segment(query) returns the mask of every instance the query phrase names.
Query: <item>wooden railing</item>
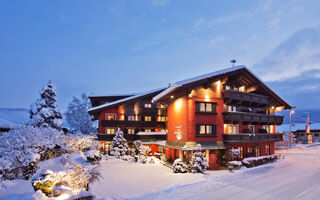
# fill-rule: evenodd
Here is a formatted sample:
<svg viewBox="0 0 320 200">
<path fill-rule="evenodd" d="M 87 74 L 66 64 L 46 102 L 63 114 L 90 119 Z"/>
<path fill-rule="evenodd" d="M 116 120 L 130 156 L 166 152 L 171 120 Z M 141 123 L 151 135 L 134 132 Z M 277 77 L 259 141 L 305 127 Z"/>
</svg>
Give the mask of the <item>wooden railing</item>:
<svg viewBox="0 0 320 200">
<path fill-rule="evenodd" d="M 268 104 L 269 102 L 269 97 L 267 96 L 250 93 L 243 92 L 232 90 L 226 90 L 224 91 L 223 92 L 223 96 L 227 104 L 234 103 L 238 104 L 255 105 L 264 106 Z"/>
<path fill-rule="evenodd" d="M 246 112 L 223 112 L 223 116 L 225 124 L 226 123 L 235 123 L 242 122 L 248 124 L 253 124 L 270 125 L 272 124 L 277 125 L 281 125 L 283 121 L 283 116 L 277 115 L 271 115 L 254 113 Z"/>
<path fill-rule="evenodd" d="M 282 141 L 282 133 L 240 133 L 238 134 L 224 134 L 223 137 L 225 143 L 245 143 L 264 142 L 271 142 Z"/>
</svg>

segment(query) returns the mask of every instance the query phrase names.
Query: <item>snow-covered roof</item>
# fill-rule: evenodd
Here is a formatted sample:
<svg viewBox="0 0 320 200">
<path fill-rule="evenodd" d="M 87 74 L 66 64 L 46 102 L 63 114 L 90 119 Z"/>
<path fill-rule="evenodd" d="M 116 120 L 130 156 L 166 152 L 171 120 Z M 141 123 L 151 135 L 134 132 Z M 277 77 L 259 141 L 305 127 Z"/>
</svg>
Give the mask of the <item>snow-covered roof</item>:
<svg viewBox="0 0 320 200">
<path fill-rule="evenodd" d="M 12 122 L 8 121 L 4 119 L 1 119 L 0 117 L 0 128 L 9 129 L 13 128 L 13 127 L 17 125 Z"/>
<path fill-rule="evenodd" d="M 167 132 L 138 132 L 137 135 L 167 135 Z"/>
<path fill-rule="evenodd" d="M 236 66 L 228 68 L 227 68 L 213 72 L 198 76 L 180 81 L 177 82 L 172 85 L 154 97 L 153 96 L 152 102 L 154 102 L 158 101 L 167 95 L 173 92 L 181 87 L 185 85 L 199 81 L 206 79 L 212 78 L 216 76 L 222 75 L 228 73 L 244 69 L 248 71 L 250 73 L 268 89 L 273 95 L 277 96 L 280 100 L 286 104 L 288 108 L 294 108 L 284 100 L 270 89 L 260 78 L 247 67 L 244 65 L 238 65 L 240 66 Z"/>
<path fill-rule="evenodd" d="M 168 94 L 183 86 L 184 85 L 194 82 L 204 79 L 209 78 L 211 78 L 215 76 L 220 75 L 238 70 L 242 69 L 246 69 L 246 66 L 242 65 L 238 66 L 232 67 L 231 68 L 227 68 L 213 72 L 198 76 L 180 81 L 177 82 L 172 85 L 168 88 L 157 95 L 151 100 L 154 102 L 155 102 L 159 100 Z"/>
<path fill-rule="evenodd" d="M 125 102 L 136 99 L 137 98 L 145 96 L 153 93 L 158 92 L 165 89 L 166 88 L 161 88 L 153 90 L 147 92 L 132 96 L 125 98 L 112 102 L 103 104 L 99 106 L 93 107 L 89 109 L 88 108 L 88 112 L 97 111 L 95 110 L 103 109 L 113 106 L 117 104 L 125 103 Z"/>
<path fill-rule="evenodd" d="M 103 94 L 91 95 L 87 96 L 90 98 L 101 97 L 111 97 L 126 96 L 133 96 L 141 94 L 139 93 L 131 93 L 129 94 Z"/>
</svg>

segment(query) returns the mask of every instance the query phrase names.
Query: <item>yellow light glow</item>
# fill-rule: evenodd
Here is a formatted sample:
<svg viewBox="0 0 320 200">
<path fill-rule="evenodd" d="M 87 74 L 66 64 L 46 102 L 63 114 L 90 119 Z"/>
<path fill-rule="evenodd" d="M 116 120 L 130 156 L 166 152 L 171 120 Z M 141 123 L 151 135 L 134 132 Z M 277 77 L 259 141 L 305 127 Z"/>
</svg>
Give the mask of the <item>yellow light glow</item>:
<svg viewBox="0 0 320 200">
<path fill-rule="evenodd" d="M 181 136 L 179 135 L 177 135 L 177 139 L 180 140 L 181 138 Z"/>
<path fill-rule="evenodd" d="M 294 114 L 296 112 L 293 110 L 289 112 L 291 113 L 289 114 Z"/>
<path fill-rule="evenodd" d="M 175 97 L 173 95 L 169 98 L 173 99 Z"/>
<path fill-rule="evenodd" d="M 205 101 L 210 101 L 210 99 L 209 95 L 206 95 L 205 97 Z"/>
<path fill-rule="evenodd" d="M 174 105 L 176 110 L 177 110 L 181 109 L 183 101 L 181 100 L 183 99 L 179 99 L 177 100 L 176 100 Z"/>
<path fill-rule="evenodd" d="M 271 109 L 274 109 L 276 107 L 272 106 Z"/>
<path fill-rule="evenodd" d="M 239 89 L 239 91 L 244 92 L 245 92 L 245 86 L 241 86 Z"/>
</svg>

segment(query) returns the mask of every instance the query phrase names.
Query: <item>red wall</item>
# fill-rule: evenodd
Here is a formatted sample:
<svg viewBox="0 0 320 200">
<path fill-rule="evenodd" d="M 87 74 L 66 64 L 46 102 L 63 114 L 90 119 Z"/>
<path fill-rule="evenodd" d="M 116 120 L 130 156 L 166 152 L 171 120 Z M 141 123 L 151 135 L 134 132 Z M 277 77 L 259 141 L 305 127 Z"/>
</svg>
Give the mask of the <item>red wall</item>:
<svg viewBox="0 0 320 200">
<path fill-rule="evenodd" d="M 105 127 L 102 127 L 101 124 L 101 120 L 105 120 L 106 113 L 113 113 L 117 115 L 117 121 L 119 117 L 118 112 L 118 108 L 116 107 L 114 108 L 110 108 L 112 109 L 105 110 L 101 112 L 100 111 L 99 120 L 99 133 L 105 133 Z"/>
</svg>

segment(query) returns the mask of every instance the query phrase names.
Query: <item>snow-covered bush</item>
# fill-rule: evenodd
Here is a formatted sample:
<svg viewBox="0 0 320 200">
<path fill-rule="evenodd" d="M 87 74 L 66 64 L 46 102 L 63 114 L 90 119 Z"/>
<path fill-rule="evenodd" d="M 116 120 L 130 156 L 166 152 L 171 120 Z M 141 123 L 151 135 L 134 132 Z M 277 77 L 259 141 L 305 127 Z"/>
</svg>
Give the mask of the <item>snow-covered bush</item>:
<svg viewBox="0 0 320 200">
<path fill-rule="evenodd" d="M 92 164 L 96 164 L 99 163 L 99 162 L 101 159 L 102 158 L 100 152 L 97 150 L 88 150 L 90 151 L 86 151 L 85 157 L 86 156 L 88 162 Z"/>
<path fill-rule="evenodd" d="M 63 124 L 62 117 L 62 112 L 58 109 L 57 104 L 57 100 L 55 91 L 55 87 L 52 81 L 49 81 L 48 85 L 40 92 L 40 96 L 41 98 L 36 101 L 35 105 L 32 105 L 30 111 L 30 123 L 35 126 L 38 127 L 50 127 L 56 129 L 61 130 L 62 124 Z"/>
<path fill-rule="evenodd" d="M 92 133 L 97 132 L 97 131 L 92 120 L 92 116 L 89 115 L 87 111 L 90 106 L 89 98 L 85 95 L 87 94 L 82 94 L 80 99 L 76 97 L 73 97 L 72 102 L 69 103 L 67 111 L 65 113 L 66 118 L 68 123 L 69 124 L 71 129 L 76 132 L 80 132 L 84 134 L 88 134 Z"/>
<path fill-rule="evenodd" d="M 79 150 L 87 150 L 92 149 L 90 150 L 95 150 L 99 149 L 99 142 L 95 139 L 96 137 L 95 135 L 91 135 L 75 134 L 69 134 L 64 137 L 64 143 L 67 147 L 70 152 L 73 152 Z"/>
<path fill-rule="evenodd" d="M 56 129 L 50 128 L 40 128 L 26 125 L 22 125 L 13 129 L 6 133 L 1 137 L 0 144 L 0 170 L 1 178 L 6 179 L 13 179 L 19 177 L 27 179 L 36 171 L 38 161 L 40 160 L 40 155 L 44 152 L 49 148 L 53 148 L 58 145 L 59 146 L 63 146 L 63 140 L 62 133 Z"/>
<path fill-rule="evenodd" d="M 241 161 L 230 161 L 227 163 L 227 167 L 230 171 L 234 170 L 237 170 L 241 168 L 242 164 Z"/>
<path fill-rule="evenodd" d="M 187 164 L 180 159 L 176 159 L 174 162 L 172 168 L 173 166 L 173 172 L 176 173 L 184 173 L 188 172 L 188 168 Z"/>
<path fill-rule="evenodd" d="M 32 185 L 36 191 L 41 190 L 45 194 L 50 197 L 51 196 L 59 196 L 62 194 L 67 193 L 72 194 L 77 193 L 81 191 L 88 190 L 88 183 L 92 183 L 100 177 L 99 172 L 95 169 L 88 169 L 82 166 L 75 162 L 72 162 L 69 169 L 64 171 L 54 172 L 50 170 L 46 170 L 34 176 L 32 180 Z"/>
<path fill-rule="evenodd" d="M 197 148 L 197 150 L 193 155 L 191 162 L 192 166 L 191 172 L 194 173 L 199 173 L 197 172 L 204 173 L 209 166 L 206 159 L 204 155 L 200 150 L 200 146 L 201 147 L 198 143 Z"/>
<path fill-rule="evenodd" d="M 264 156 L 254 157 L 244 158 L 242 161 L 242 163 L 245 167 L 250 168 L 252 167 L 261 165 L 274 162 L 280 157 L 276 155 L 267 155 L 269 156 Z"/>
<path fill-rule="evenodd" d="M 121 156 L 125 155 L 128 149 L 128 147 L 127 140 L 124 138 L 123 133 L 120 129 L 119 127 L 117 131 L 118 132 L 116 132 L 111 145 L 112 149 L 110 152 L 110 154 L 118 158 Z"/>
</svg>

